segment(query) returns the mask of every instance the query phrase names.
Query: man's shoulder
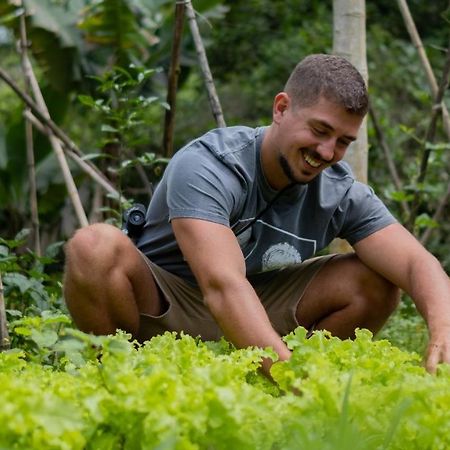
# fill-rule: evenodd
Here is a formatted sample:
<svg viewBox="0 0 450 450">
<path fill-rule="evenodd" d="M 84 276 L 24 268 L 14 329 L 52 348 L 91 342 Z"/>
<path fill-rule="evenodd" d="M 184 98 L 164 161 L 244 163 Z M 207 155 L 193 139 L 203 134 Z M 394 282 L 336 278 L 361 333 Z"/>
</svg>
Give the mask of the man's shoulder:
<svg viewBox="0 0 450 450">
<path fill-rule="evenodd" d="M 315 195 L 319 195 L 321 199 L 320 201 L 327 205 L 332 205 L 339 204 L 342 200 L 355 185 L 355 179 L 350 167 L 346 162 L 341 161 L 324 170 L 312 183 L 316 188 L 311 189 L 311 193 L 315 193 Z"/>
<path fill-rule="evenodd" d="M 181 166 L 187 170 L 194 168 L 200 169 L 202 167 L 225 167 L 234 173 L 242 174 L 244 172 L 248 175 L 254 173 L 256 166 L 256 155 L 259 150 L 264 132 L 264 128 L 253 128 L 242 126 L 233 126 L 235 127 L 218 128 L 212 130 L 192 141 L 186 145 L 176 153 L 172 159 L 170 166 Z"/>
<path fill-rule="evenodd" d="M 218 157 L 222 159 L 227 157 L 230 155 L 235 155 L 249 147 L 254 147 L 263 128 L 253 128 L 245 126 L 231 126 L 233 127 L 217 128 L 208 132 L 194 141 L 205 146 Z"/>
<path fill-rule="evenodd" d="M 329 167 L 323 171 L 323 175 L 325 179 L 332 181 L 337 181 L 341 180 L 347 183 L 352 183 L 356 180 L 350 166 L 347 162 L 343 161 L 339 161 L 339 162 Z"/>
</svg>

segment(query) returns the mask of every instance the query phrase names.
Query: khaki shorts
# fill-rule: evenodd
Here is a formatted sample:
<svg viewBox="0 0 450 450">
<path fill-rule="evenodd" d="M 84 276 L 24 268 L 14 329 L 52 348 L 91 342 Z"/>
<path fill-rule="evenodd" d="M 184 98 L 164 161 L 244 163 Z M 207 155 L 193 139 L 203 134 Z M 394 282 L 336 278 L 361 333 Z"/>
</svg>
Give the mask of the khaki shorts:
<svg viewBox="0 0 450 450">
<path fill-rule="evenodd" d="M 182 331 L 194 337 L 198 336 L 204 340 L 218 340 L 224 335 L 204 303 L 202 295 L 198 287 L 192 285 L 181 278 L 165 270 L 153 263 L 143 255 L 144 259 L 151 271 L 158 286 L 168 303 L 168 308 L 161 316 L 151 316 L 147 314 L 141 314 L 141 323 L 138 340 L 142 342 L 166 331 Z M 282 336 L 294 330 L 298 325 L 295 315 L 298 304 L 304 292 L 311 281 L 318 272 L 335 254 L 310 259 L 300 264 L 274 272 L 259 275 L 256 280 L 251 282 L 264 307 L 275 330 Z"/>
</svg>

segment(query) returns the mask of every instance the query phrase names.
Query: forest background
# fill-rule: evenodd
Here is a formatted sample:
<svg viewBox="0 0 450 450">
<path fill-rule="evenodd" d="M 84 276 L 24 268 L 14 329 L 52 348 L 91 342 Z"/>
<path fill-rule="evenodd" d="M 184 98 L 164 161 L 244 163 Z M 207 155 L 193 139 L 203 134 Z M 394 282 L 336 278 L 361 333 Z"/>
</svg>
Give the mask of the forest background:
<svg viewBox="0 0 450 450">
<path fill-rule="evenodd" d="M 164 124 L 167 111 L 167 86 L 174 30 L 174 2 L 167 0 L 25 0 L 1 0 L 0 5 L 0 67 L 26 92 L 21 46 L 17 44 L 20 34 L 20 18 L 25 10 L 29 44 L 27 51 L 52 119 L 82 151 L 84 160 L 95 164 L 107 180 L 127 201 L 103 191 L 78 165 L 71 162 L 70 167 L 89 221 L 108 221 L 120 226 L 123 209 L 133 201 L 147 204 L 173 150 L 164 143 Z M 368 123 L 369 151 L 369 182 L 399 220 L 410 228 L 440 260 L 446 270 L 450 271 L 449 140 L 440 118 L 433 134 L 429 134 L 434 98 L 416 50 L 395 1 L 366 1 L 367 27 L 367 51 L 371 112 Z M 295 64 L 309 53 L 332 53 L 333 2 L 281 0 L 195 0 L 193 4 L 227 125 L 259 126 L 270 124 L 272 97 L 280 90 Z M 0 264 L 9 319 L 24 314 L 34 314 L 46 309 L 64 309 L 61 297 L 62 245 L 79 225 L 57 159 L 47 136 L 35 129 L 33 135 L 39 227 L 39 246 L 36 241 L 36 223 L 31 216 L 30 185 L 23 103 L 8 85 L 0 80 Z M 173 149 L 177 148 L 215 126 L 189 28 L 186 23 L 182 34 Z M 450 30 L 450 6 L 446 0 L 427 2 L 411 0 L 409 6 L 432 68 L 439 82 L 444 70 Z M 406 300 L 396 318 L 396 325 L 385 331 L 394 342 L 417 351 L 424 346 L 425 330 L 410 301 Z M 424 155 L 428 158 L 424 178 L 420 178 Z M 450 108 L 449 90 L 445 89 L 443 102 Z"/>
</svg>

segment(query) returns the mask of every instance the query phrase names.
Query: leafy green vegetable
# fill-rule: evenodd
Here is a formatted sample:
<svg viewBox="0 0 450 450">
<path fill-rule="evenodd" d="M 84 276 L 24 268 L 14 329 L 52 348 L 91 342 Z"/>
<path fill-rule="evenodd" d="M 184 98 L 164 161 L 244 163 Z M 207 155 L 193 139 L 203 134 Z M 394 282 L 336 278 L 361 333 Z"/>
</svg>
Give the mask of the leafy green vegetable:
<svg viewBox="0 0 450 450">
<path fill-rule="evenodd" d="M 305 330 L 300 328 L 285 338 L 293 353 L 292 360 L 273 364 L 272 373 L 280 388 L 263 377 L 258 370 L 261 357 L 275 357 L 271 350 L 251 349 L 236 350 L 226 341 L 205 343 L 186 335 L 167 333 L 141 345 L 129 341 L 129 335 L 119 332 L 114 336 L 91 336 L 70 328 L 61 328 L 56 341 L 49 322 L 61 325 L 62 316 L 48 315 L 39 323 L 22 320 L 20 332 L 48 350 L 43 352 L 13 350 L 0 354 L 0 422 L 0 447 L 36 449 L 265 449 L 313 448 L 320 449 L 401 449 L 448 448 L 450 444 L 449 428 L 450 422 L 450 367 L 442 367 L 437 376 L 431 376 L 420 366 L 419 355 L 402 351 L 383 340 L 374 342 L 368 330 L 359 330 L 354 341 L 342 341 L 319 331 L 307 340 Z"/>
</svg>

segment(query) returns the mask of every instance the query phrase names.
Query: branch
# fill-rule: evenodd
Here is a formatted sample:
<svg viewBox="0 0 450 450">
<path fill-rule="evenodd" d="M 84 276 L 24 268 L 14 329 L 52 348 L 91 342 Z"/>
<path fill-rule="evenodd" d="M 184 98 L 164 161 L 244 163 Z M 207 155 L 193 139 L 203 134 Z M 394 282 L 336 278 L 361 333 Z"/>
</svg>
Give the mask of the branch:
<svg viewBox="0 0 450 450">
<path fill-rule="evenodd" d="M 432 111 L 430 123 L 425 137 L 423 155 L 422 157 L 419 175 L 417 179 L 417 185 L 420 185 L 424 180 L 427 172 L 428 162 L 431 151 L 426 145 L 434 141 L 438 116 L 441 110 L 442 99 L 447 88 L 450 74 L 450 42 L 449 40 L 445 64 L 441 81 Z M 408 224 L 409 229 L 412 230 L 414 226 L 415 219 L 418 211 L 420 200 L 420 195 L 418 191 L 415 191 L 413 203 L 411 210 L 411 215 Z"/>
<path fill-rule="evenodd" d="M 426 54 L 423 44 L 419 35 L 410 11 L 406 0 L 398 0 L 398 5 L 413 44 L 416 48 L 430 86 L 433 97 L 437 99 L 438 89 L 438 85 L 434 74 Z M 444 128 L 450 140 L 450 119 L 448 110 L 445 103 L 441 102 Z"/>
<path fill-rule="evenodd" d="M 175 21 L 171 59 L 169 73 L 167 99 L 170 109 L 166 110 L 163 143 L 164 155 L 170 158 L 173 154 L 173 140 L 176 105 L 176 95 L 178 80 L 180 69 L 179 62 L 180 56 L 181 40 L 182 36 L 185 11 L 185 4 L 177 1 L 175 8 Z"/>
<path fill-rule="evenodd" d="M 9 332 L 8 334 L 5 306 L 4 298 L 3 293 L 3 287 L 1 275 L 0 271 L 0 351 L 8 350 L 10 347 Z"/>
<path fill-rule="evenodd" d="M 186 14 L 189 22 L 191 33 L 193 38 L 206 87 L 212 112 L 218 126 L 221 127 L 225 127 L 226 125 L 223 115 L 219 99 L 217 95 L 214 83 L 208 62 L 206 54 L 199 30 L 196 20 L 194 11 L 191 0 L 185 0 L 184 3 L 186 7 Z"/>
<path fill-rule="evenodd" d="M 444 196 L 441 200 L 432 218 L 433 221 L 438 222 L 443 214 L 446 206 L 450 198 L 450 181 L 447 186 L 447 190 L 445 195 Z M 420 240 L 421 244 L 425 246 L 427 243 L 434 229 L 435 228 L 428 227 L 424 232 L 420 238 Z"/>
<path fill-rule="evenodd" d="M 370 104 L 369 109 L 369 114 L 371 118 L 375 131 L 378 141 L 384 153 L 388 166 L 389 171 L 394 184 L 397 191 L 402 191 L 403 189 L 402 183 L 398 174 L 395 163 L 392 156 L 392 153 L 386 141 L 385 136 L 381 128 L 379 123 L 375 112 L 372 106 Z M 400 204 L 405 215 L 408 217 L 410 213 L 409 208 L 407 202 L 403 200 Z"/>
</svg>

